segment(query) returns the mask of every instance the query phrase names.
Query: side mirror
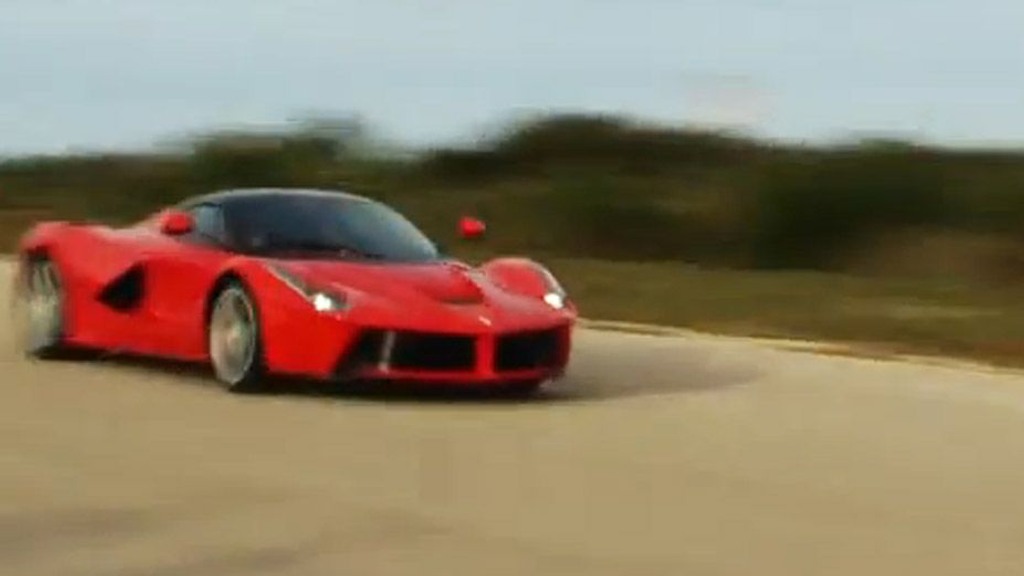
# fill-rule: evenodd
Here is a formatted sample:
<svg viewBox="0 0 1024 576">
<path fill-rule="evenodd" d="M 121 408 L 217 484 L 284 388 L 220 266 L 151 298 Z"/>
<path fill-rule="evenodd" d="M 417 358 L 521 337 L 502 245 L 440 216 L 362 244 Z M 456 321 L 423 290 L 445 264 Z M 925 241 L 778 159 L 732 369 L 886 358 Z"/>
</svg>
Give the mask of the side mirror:
<svg viewBox="0 0 1024 576">
<path fill-rule="evenodd" d="M 461 236 L 465 239 L 475 239 L 483 236 L 486 230 L 486 224 L 482 221 L 478 219 L 470 217 L 463 217 L 459 223 L 459 231 Z"/>
<path fill-rule="evenodd" d="M 170 236 L 178 236 L 187 234 L 193 231 L 195 224 L 193 217 L 186 212 L 174 210 L 168 210 L 162 216 L 160 220 L 160 231 L 164 234 Z"/>
</svg>

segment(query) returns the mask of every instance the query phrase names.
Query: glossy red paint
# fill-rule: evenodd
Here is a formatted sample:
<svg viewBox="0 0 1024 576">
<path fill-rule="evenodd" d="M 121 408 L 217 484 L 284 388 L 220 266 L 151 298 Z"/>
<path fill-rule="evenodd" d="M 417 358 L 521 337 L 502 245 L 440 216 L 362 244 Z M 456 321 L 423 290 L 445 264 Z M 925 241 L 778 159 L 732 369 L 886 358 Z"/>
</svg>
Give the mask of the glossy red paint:
<svg viewBox="0 0 1024 576">
<path fill-rule="evenodd" d="M 210 302 L 224 278 L 238 278 L 253 294 L 261 327 L 265 363 L 269 374 L 306 376 L 318 379 L 363 378 L 486 385 L 516 380 L 540 380 L 560 377 L 569 361 L 576 310 L 570 303 L 559 310 L 542 299 L 547 292 L 560 289 L 543 266 L 526 259 L 499 259 L 475 268 L 459 261 L 411 265 L 356 261 L 278 260 L 239 255 L 190 240 L 191 216 L 165 210 L 133 226 L 118 229 L 96 225 L 55 222 L 39 223 L 23 237 L 19 248 L 23 257 L 44 253 L 57 265 L 66 291 L 65 339 L 68 344 L 96 349 L 207 363 L 207 323 Z M 307 296 L 285 281 L 282 275 L 299 279 L 308 289 L 329 292 L 345 302 L 344 310 L 318 313 Z M 141 297 L 120 309 L 103 299 L 104 292 L 134 273 L 140 280 Z M 431 365 L 443 357 L 461 358 L 467 359 L 459 366 Z M 437 346 L 437 354 L 418 357 L 423 346 Z M 397 356 L 384 359 L 386 348 Z"/>
<path fill-rule="evenodd" d="M 176 210 L 166 210 L 160 217 L 160 229 L 162 233 L 171 236 L 178 236 L 190 233 L 194 230 L 195 223 L 192 217 L 189 213 Z"/>
<path fill-rule="evenodd" d="M 461 236 L 466 239 L 476 239 L 483 236 L 486 231 L 486 225 L 483 221 L 476 218 L 466 216 L 461 219 L 459 228 Z"/>
</svg>

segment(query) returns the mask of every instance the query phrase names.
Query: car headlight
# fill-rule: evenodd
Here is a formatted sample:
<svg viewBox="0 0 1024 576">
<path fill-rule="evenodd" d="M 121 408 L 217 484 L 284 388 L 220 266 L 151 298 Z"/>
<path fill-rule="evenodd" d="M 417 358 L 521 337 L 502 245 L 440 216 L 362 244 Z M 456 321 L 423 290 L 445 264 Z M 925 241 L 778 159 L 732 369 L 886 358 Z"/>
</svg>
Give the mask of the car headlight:
<svg viewBox="0 0 1024 576">
<path fill-rule="evenodd" d="M 546 267 L 538 265 L 537 268 L 547 287 L 546 292 L 543 297 L 544 302 L 554 309 L 561 310 L 565 308 L 567 303 L 567 293 L 552 273 Z"/>
<path fill-rule="evenodd" d="M 268 264 L 267 269 L 285 284 L 303 296 L 313 307 L 317 311 L 321 313 L 327 313 L 343 311 L 348 308 L 348 302 L 341 293 L 331 290 L 312 286 L 293 273 L 280 266 Z"/>
<path fill-rule="evenodd" d="M 565 306 L 565 300 L 564 295 L 556 292 L 547 292 L 543 298 L 544 302 L 553 308 L 557 310 L 562 310 Z"/>
<path fill-rule="evenodd" d="M 324 292 L 316 292 L 311 299 L 312 306 L 319 312 L 334 312 L 343 310 L 345 307 L 345 302 L 336 295 Z"/>
</svg>

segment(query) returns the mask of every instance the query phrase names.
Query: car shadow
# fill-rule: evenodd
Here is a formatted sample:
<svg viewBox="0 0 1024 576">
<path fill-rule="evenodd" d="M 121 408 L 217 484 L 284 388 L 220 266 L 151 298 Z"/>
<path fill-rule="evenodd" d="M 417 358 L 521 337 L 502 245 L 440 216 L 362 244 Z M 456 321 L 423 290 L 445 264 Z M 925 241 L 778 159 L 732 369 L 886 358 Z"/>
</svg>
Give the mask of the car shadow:
<svg viewBox="0 0 1024 576">
<path fill-rule="evenodd" d="M 260 391 L 243 394 L 252 397 L 293 397 L 297 399 L 374 403 L 527 405 L 597 402 L 648 396 L 706 393 L 745 385 L 755 380 L 759 372 L 757 366 L 747 358 L 709 355 L 706 349 L 679 341 L 671 342 L 665 339 L 645 342 L 645 346 L 631 348 L 628 354 L 616 354 L 611 351 L 588 347 L 581 348 L 575 355 L 564 378 L 548 383 L 537 393 L 526 396 L 491 388 L 474 388 L 436 383 L 426 384 L 402 384 L 390 382 L 326 382 L 292 378 L 272 378 Z M 170 376 L 197 386 L 216 387 L 210 368 L 203 365 L 121 355 L 105 355 L 92 359 L 97 363 L 116 369 L 136 370 Z"/>
</svg>

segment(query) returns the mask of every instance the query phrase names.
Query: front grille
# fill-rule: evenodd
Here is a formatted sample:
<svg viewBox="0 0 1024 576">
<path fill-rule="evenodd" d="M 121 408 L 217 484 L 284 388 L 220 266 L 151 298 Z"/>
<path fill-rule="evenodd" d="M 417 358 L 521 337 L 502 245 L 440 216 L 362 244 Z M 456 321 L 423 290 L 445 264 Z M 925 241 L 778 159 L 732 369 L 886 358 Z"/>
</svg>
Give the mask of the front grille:
<svg viewBox="0 0 1024 576">
<path fill-rule="evenodd" d="M 342 376 L 353 374 L 368 368 L 375 369 L 383 362 L 390 368 L 401 370 L 446 371 L 456 371 L 471 370 L 475 367 L 476 357 L 475 339 L 471 336 L 446 335 L 414 332 L 376 330 L 365 330 L 356 340 L 345 355 L 337 369 L 338 374 Z M 390 338 L 390 355 L 388 353 Z"/>
<path fill-rule="evenodd" d="M 407 332 L 396 332 L 390 362 L 391 366 L 398 369 L 443 370 L 468 370 L 474 368 L 476 358 L 475 339 L 471 336 L 460 336 Z"/>
<path fill-rule="evenodd" d="M 498 338 L 495 353 L 495 369 L 501 371 L 526 370 L 554 366 L 558 361 L 561 343 L 560 330 L 550 330 L 526 332 L 507 335 Z"/>
</svg>

